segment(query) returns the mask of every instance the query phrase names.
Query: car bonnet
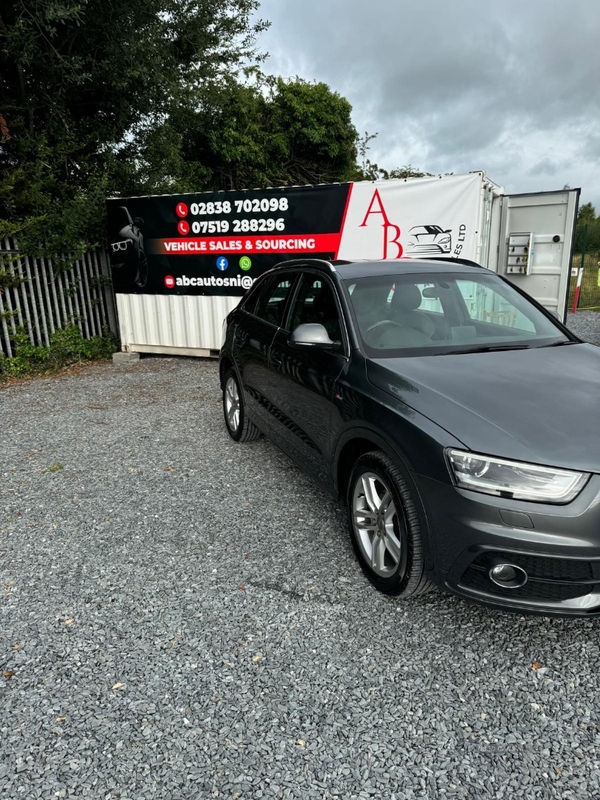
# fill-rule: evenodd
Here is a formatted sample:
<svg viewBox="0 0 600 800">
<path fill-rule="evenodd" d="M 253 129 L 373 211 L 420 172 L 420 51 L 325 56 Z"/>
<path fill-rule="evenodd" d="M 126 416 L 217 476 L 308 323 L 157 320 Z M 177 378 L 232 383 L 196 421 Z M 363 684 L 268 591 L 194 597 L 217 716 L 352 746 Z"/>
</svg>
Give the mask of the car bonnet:
<svg viewBox="0 0 600 800">
<path fill-rule="evenodd" d="M 529 462 L 600 473 L 600 349 L 587 343 L 568 346 L 479 353 L 378 359 L 369 359 L 366 372 L 371 383 L 430 419 L 453 435 L 472 451 Z"/>
</svg>

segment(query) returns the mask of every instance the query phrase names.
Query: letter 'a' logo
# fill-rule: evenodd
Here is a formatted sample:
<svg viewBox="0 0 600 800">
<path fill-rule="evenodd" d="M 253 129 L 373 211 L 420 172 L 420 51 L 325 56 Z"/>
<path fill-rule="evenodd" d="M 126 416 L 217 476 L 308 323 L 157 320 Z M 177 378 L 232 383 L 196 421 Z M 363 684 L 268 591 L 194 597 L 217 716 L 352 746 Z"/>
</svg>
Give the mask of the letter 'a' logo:
<svg viewBox="0 0 600 800">
<path fill-rule="evenodd" d="M 367 227 L 370 216 L 381 217 L 381 223 L 383 230 L 383 259 L 390 257 L 400 259 L 403 254 L 403 247 L 399 240 L 401 233 L 400 227 L 389 220 L 387 213 L 378 189 L 375 189 L 363 220 L 359 227 Z M 389 247 L 395 248 L 395 252 L 393 256 L 389 256 Z"/>
</svg>

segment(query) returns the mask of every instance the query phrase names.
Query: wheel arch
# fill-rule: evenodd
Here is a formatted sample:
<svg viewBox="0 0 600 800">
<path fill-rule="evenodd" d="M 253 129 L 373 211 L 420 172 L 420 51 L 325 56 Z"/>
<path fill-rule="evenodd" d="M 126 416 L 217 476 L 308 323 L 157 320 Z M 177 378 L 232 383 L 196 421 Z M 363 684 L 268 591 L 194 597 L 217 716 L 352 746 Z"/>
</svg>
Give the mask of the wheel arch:
<svg viewBox="0 0 600 800">
<path fill-rule="evenodd" d="M 349 480 L 353 465 L 358 458 L 368 452 L 376 450 L 384 453 L 395 462 L 402 471 L 409 476 L 412 471 L 410 463 L 404 454 L 400 452 L 377 432 L 366 428 L 355 428 L 345 433 L 339 440 L 334 459 L 334 477 L 336 490 L 341 500 L 345 500 Z"/>
<path fill-rule="evenodd" d="M 233 370 L 237 374 L 233 360 L 227 355 L 221 357 L 219 365 L 219 375 L 221 388 L 223 389 L 225 381 L 225 377 L 228 371 Z"/>
<path fill-rule="evenodd" d="M 428 566 L 431 567 L 433 556 L 431 534 L 427 512 L 417 484 L 413 476 L 414 470 L 406 454 L 394 446 L 377 432 L 363 427 L 350 429 L 339 440 L 334 459 L 334 470 L 335 490 L 339 500 L 346 504 L 349 481 L 353 467 L 357 459 L 366 453 L 373 451 L 379 451 L 387 455 L 402 473 L 410 488 L 421 524 L 423 536 L 425 540 Z"/>
</svg>

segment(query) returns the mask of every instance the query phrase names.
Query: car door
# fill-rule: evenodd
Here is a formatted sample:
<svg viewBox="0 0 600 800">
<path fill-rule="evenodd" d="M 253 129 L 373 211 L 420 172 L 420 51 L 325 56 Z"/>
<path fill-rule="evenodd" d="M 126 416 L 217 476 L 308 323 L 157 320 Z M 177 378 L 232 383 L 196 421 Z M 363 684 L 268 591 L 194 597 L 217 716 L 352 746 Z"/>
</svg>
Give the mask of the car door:
<svg viewBox="0 0 600 800">
<path fill-rule="evenodd" d="M 269 359 L 272 376 L 272 432 L 280 446 L 304 468 L 320 480 L 329 481 L 331 473 L 331 419 L 335 382 L 348 363 L 348 346 L 346 330 L 335 288 L 325 275 L 308 272 L 303 274 L 285 321 L 272 340 Z M 306 347 L 290 344 L 290 333 L 301 323 L 320 323 L 327 329 L 330 339 L 338 343 L 332 348 Z"/>
<path fill-rule="evenodd" d="M 251 304 L 245 306 L 239 315 L 233 337 L 232 349 L 234 360 L 238 368 L 245 398 L 246 410 L 249 417 L 262 431 L 267 432 L 270 424 L 269 401 L 271 378 L 268 361 L 270 345 L 284 316 L 289 294 L 296 274 L 287 272 L 267 279 L 263 288 L 257 295 Z"/>
</svg>

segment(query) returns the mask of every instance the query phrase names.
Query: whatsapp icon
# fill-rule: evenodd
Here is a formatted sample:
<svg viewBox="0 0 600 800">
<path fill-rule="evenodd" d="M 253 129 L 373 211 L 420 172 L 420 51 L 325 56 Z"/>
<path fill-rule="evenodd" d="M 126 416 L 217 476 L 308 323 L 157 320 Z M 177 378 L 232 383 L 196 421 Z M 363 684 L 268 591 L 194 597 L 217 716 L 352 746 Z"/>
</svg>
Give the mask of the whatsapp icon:
<svg viewBox="0 0 600 800">
<path fill-rule="evenodd" d="M 252 263 L 251 259 L 247 256 L 242 256 L 239 261 L 239 265 L 240 269 L 244 271 L 248 271 L 251 267 Z"/>
</svg>

